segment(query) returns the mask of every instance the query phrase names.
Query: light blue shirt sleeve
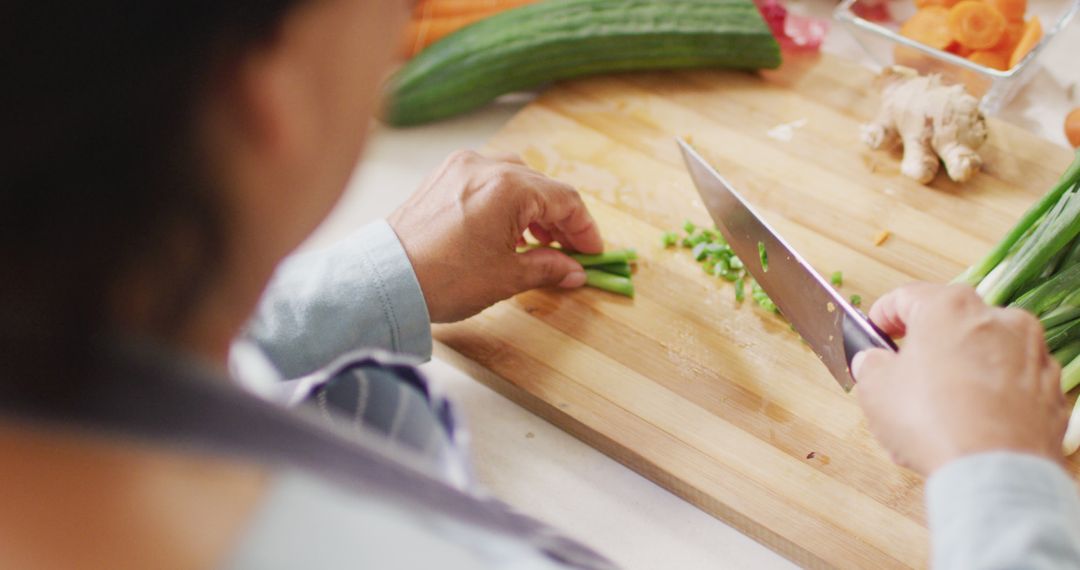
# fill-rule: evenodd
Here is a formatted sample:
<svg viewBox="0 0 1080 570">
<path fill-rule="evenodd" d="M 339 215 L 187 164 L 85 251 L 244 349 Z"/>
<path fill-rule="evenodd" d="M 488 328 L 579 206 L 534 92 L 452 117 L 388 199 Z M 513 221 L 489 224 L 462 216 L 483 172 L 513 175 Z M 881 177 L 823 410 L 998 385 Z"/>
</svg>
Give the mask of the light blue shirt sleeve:
<svg viewBox="0 0 1080 570">
<path fill-rule="evenodd" d="M 278 268 L 262 298 L 244 336 L 259 347 L 283 378 L 296 378 L 323 367 L 345 352 L 362 348 L 377 348 L 428 360 L 433 352 L 430 320 L 424 297 L 408 256 L 390 225 L 383 220 L 366 226 L 351 236 L 325 249 L 301 253 L 286 259 Z"/>
<path fill-rule="evenodd" d="M 943 467 L 929 479 L 926 492 L 929 525 L 933 549 L 933 567 L 938 570 L 1013 569 L 1051 570 L 1080 568 L 1080 501 L 1075 484 L 1061 467 L 1048 460 L 1030 455 L 1008 452 L 991 452 L 964 457 Z"/>
</svg>

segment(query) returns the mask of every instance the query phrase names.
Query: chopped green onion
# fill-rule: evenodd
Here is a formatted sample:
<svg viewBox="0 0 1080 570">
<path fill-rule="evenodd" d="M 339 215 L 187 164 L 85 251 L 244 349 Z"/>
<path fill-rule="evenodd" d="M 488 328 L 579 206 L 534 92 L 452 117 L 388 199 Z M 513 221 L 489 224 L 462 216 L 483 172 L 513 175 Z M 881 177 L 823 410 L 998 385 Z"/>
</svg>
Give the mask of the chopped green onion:
<svg viewBox="0 0 1080 570">
<path fill-rule="evenodd" d="M 862 304 L 862 297 L 857 294 L 853 294 L 850 298 L 850 303 L 854 306 L 859 308 Z"/>
<path fill-rule="evenodd" d="M 745 295 L 744 291 L 745 283 L 742 277 L 736 279 L 734 283 L 735 295 L 736 302 L 739 303 L 743 302 Z"/>
<path fill-rule="evenodd" d="M 757 246 L 759 255 L 760 263 L 763 271 L 768 272 L 768 256 L 765 244 L 762 242 L 758 242 Z"/>
<path fill-rule="evenodd" d="M 843 273 L 840 271 L 836 271 L 831 274 L 830 280 L 831 284 L 837 287 L 841 287 L 843 284 Z"/>
<path fill-rule="evenodd" d="M 683 230 L 688 234 L 693 234 L 697 229 L 697 227 L 691 220 L 687 219 L 683 225 Z"/>
<path fill-rule="evenodd" d="M 695 245 L 692 250 L 691 254 L 694 259 L 699 262 L 705 260 L 707 256 L 706 249 L 707 243 L 703 242 Z"/>
<path fill-rule="evenodd" d="M 674 247 L 678 244 L 679 240 L 678 234 L 674 232 L 665 232 L 662 237 L 662 243 L 663 247 L 668 248 Z"/>
</svg>

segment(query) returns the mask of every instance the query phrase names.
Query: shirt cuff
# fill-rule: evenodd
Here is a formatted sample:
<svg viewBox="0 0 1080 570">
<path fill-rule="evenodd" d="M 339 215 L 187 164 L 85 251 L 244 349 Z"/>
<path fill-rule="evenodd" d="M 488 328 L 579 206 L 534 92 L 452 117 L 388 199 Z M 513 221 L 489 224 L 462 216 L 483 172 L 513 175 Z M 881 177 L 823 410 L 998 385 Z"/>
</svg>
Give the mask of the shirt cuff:
<svg viewBox="0 0 1080 570">
<path fill-rule="evenodd" d="M 936 523 L 943 524 L 954 518 L 955 510 L 969 502 L 983 502 L 988 495 L 1013 498 L 1027 502 L 1060 501 L 1061 497 L 1075 495 L 1073 482 L 1060 466 L 1050 460 L 1033 455 L 1006 451 L 997 451 L 974 454 L 952 461 L 933 474 L 928 481 L 926 490 L 929 521 L 932 527 Z"/>
<path fill-rule="evenodd" d="M 345 353 L 360 349 L 382 349 L 427 360 L 432 352 L 431 328 L 426 302 L 406 252 L 389 224 L 379 220 L 325 249 L 306 252 L 287 258 L 275 273 L 244 336 L 255 343 L 284 379 L 298 378 L 321 368 Z"/>
<path fill-rule="evenodd" d="M 1004 561 L 1026 559 L 1030 562 L 1045 557 L 1073 560 L 1075 547 L 1067 538 L 1080 518 L 1080 507 L 1074 482 L 1059 465 L 1047 459 L 1032 455 L 1005 451 L 996 451 L 971 455 L 954 461 L 939 469 L 927 482 L 926 491 L 928 524 L 933 541 L 934 568 L 976 568 L 991 560 Z M 1045 567 L 1035 564 L 1027 567 Z"/>
<path fill-rule="evenodd" d="M 430 358 L 433 348 L 430 318 L 425 298 L 409 258 L 394 230 L 385 220 L 380 220 L 367 226 L 350 239 L 358 249 L 362 248 L 369 261 L 375 283 L 383 300 L 388 320 L 391 324 L 392 342 L 392 351 L 420 357 L 425 360 Z"/>
</svg>

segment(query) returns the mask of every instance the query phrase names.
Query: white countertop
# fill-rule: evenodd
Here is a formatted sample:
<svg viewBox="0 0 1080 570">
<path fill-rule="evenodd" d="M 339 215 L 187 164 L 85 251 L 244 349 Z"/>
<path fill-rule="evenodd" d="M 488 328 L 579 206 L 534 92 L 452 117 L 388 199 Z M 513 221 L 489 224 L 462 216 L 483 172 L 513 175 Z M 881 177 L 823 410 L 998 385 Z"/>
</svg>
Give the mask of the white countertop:
<svg viewBox="0 0 1080 570">
<path fill-rule="evenodd" d="M 463 410 L 473 437 L 473 451 L 478 478 L 493 492 L 522 511 L 546 521 L 587 542 L 627 569 L 711 569 L 734 568 L 774 569 L 795 567 L 777 554 L 507 400 L 437 358 L 425 367 L 427 374 L 443 384 Z M 398 131 L 379 127 L 343 200 L 312 242 L 319 243 L 338 238 L 368 221 L 388 215 L 455 149 L 479 147 L 520 108 L 520 104 L 497 105 L 468 116 L 429 126 Z M 1071 86 L 1080 79 L 1080 67 L 1070 60 L 1080 51 L 1080 26 L 1075 22 L 1045 54 L 1044 69 L 1000 116 L 1063 145 L 1062 122 L 1068 109 L 1080 103 Z M 843 29 L 835 26 L 826 44 L 826 52 L 861 58 L 863 53 Z M 812 12 L 827 12 L 833 4 L 814 0 L 801 5 Z"/>
</svg>

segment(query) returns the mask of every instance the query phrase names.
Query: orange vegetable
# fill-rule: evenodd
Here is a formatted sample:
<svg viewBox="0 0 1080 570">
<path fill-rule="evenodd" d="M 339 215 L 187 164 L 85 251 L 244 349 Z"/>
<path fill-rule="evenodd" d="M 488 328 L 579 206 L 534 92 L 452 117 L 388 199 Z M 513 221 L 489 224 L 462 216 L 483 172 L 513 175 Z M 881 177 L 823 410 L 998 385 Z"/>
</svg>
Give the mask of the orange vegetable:
<svg viewBox="0 0 1080 570">
<path fill-rule="evenodd" d="M 417 19 L 430 18 L 439 18 L 455 16 L 459 16 L 481 12 L 491 13 L 532 3 L 537 0 L 424 0 L 413 8 L 413 17 Z"/>
<path fill-rule="evenodd" d="M 1003 15 L 992 5 L 976 0 L 963 0 L 948 11 L 948 27 L 953 38 L 965 46 L 974 50 L 985 50 L 993 47 L 1000 42 L 1006 30 L 1007 21 Z"/>
<path fill-rule="evenodd" d="M 460 29 L 487 17 L 492 14 L 484 13 L 475 13 L 466 15 L 437 18 L 427 18 L 419 20 L 414 19 L 410 21 L 406 29 L 406 34 L 402 46 L 404 54 L 408 57 L 414 56 L 430 45 Z"/>
<path fill-rule="evenodd" d="M 987 0 L 988 3 L 993 6 L 1008 20 L 1014 22 L 1023 22 L 1027 11 L 1027 0 Z"/>
<path fill-rule="evenodd" d="M 1025 23 L 1022 21 L 1017 22 L 1009 21 L 1006 26 L 1006 30 L 998 44 L 993 49 L 996 51 L 1000 51 L 1011 54 L 1023 35 L 1025 28 Z"/>
<path fill-rule="evenodd" d="M 949 10 L 940 6 L 930 6 L 920 10 L 903 24 L 900 30 L 901 35 L 924 44 L 935 49 L 944 50 L 952 44 L 954 39 L 949 26 Z"/>
<path fill-rule="evenodd" d="M 953 42 L 947 49 L 946 51 L 957 55 L 965 58 L 969 57 L 975 51 L 957 42 Z"/>
<path fill-rule="evenodd" d="M 1041 23 L 1038 17 L 1034 15 L 1027 23 L 1020 39 L 1012 53 L 1009 64 L 1010 69 L 1019 64 L 1030 51 L 1035 48 L 1042 39 L 1043 33 Z"/>
<path fill-rule="evenodd" d="M 1074 148 L 1080 148 L 1080 108 L 1076 108 L 1067 115 L 1065 122 L 1065 131 L 1067 139 Z"/>
<path fill-rule="evenodd" d="M 918 10 L 933 6 L 938 6 L 946 8 L 950 8 L 961 0 L 915 0 L 915 5 Z"/>
<path fill-rule="evenodd" d="M 967 58 L 974 63 L 990 68 L 1005 71 L 1009 69 L 1010 54 L 1006 52 L 1002 52 L 994 50 L 985 50 L 972 52 Z"/>
</svg>

